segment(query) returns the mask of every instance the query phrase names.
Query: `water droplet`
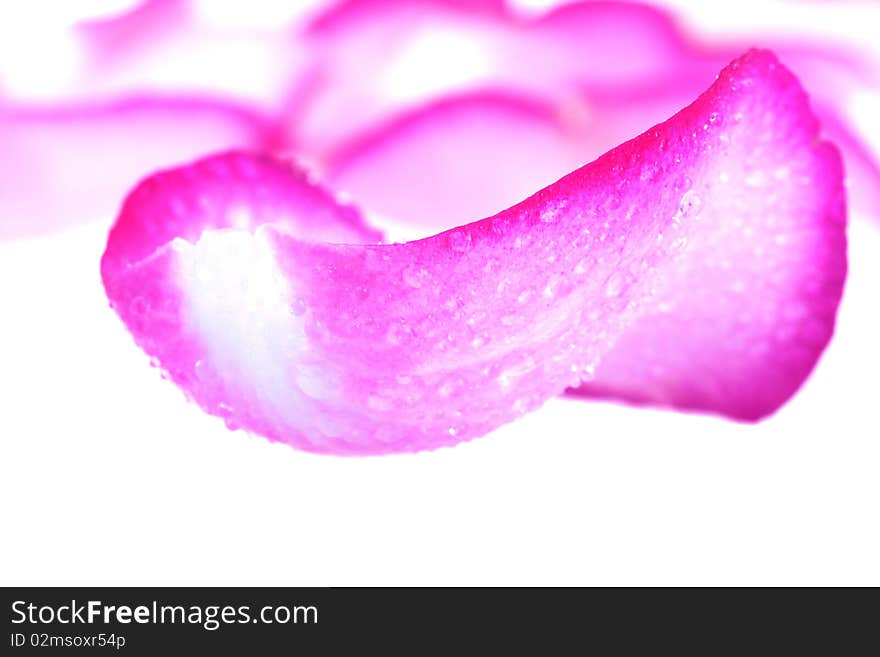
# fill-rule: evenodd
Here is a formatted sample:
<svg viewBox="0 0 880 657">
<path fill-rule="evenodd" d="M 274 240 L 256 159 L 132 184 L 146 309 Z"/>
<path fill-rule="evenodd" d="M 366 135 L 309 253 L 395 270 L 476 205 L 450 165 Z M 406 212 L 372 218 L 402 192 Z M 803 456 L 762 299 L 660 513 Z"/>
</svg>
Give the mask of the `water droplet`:
<svg viewBox="0 0 880 657">
<path fill-rule="evenodd" d="M 698 217 L 702 209 L 702 200 L 698 193 L 691 189 L 683 195 L 680 202 L 679 211 L 681 218 L 694 218 Z"/>
<path fill-rule="evenodd" d="M 510 229 L 512 223 L 510 219 L 506 218 L 498 218 L 493 221 L 492 226 L 493 230 L 497 235 L 501 236 L 506 234 Z"/>
<path fill-rule="evenodd" d="M 554 207 L 550 207 L 545 209 L 541 212 L 540 217 L 541 221 L 545 223 L 553 223 L 557 220 L 558 216 L 558 210 Z"/>
<path fill-rule="evenodd" d="M 448 237 L 450 247 L 457 252 L 464 252 L 470 247 L 471 239 L 470 233 L 464 230 L 457 230 L 450 233 Z"/>
<path fill-rule="evenodd" d="M 386 340 L 388 343 L 396 346 L 408 341 L 412 334 L 411 329 L 407 326 L 394 321 L 388 328 L 386 335 Z"/>
<path fill-rule="evenodd" d="M 391 410 L 392 406 L 391 401 L 383 397 L 376 395 L 370 395 L 367 400 L 368 407 L 374 410 L 383 411 Z"/>
<path fill-rule="evenodd" d="M 396 439 L 394 430 L 391 426 L 382 425 L 375 430 L 374 435 L 377 441 L 386 444 L 393 443 Z"/>
<path fill-rule="evenodd" d="M 566 278 L 561 278 L 556 288 L 556 294 L 561 297 L 567 296 L 573 291 L 575 286 L 570 280 Z"/>
<path fill-rule="evenodd" d="M 420 288 L 429 275 L 424 269 L 412 267 L 407 267 L 403 272 L 403 279 L 406 284 L 414 288 Z"/>
<path fill-rule="evenodd" d="M 782 314 L 785 319 L 796 324 L 801 323 L 808 319 L 811 314 L 808 306 L 801 302 L 792 302 L 784 306 L 782 310 Z"/>
<path fill-rule="evenodd" d="M 755 170 L 748 175 L 745 179 L 745 185 L 752 187 L 761 187 L 765 185 L 766 179 L 763 171 Z"/>
<path fill-rule="evenodd" d="M 787 166 L 783 166 L 774 170 L 773 174 L 775 179 L 780 180 L 785 180 L 789 175 L 791 169 Z"/>
<path fill-rule="evenodd" d="M 609 277 L 606 284 L 605 293 L 607 297 L 614 297 L 620 294 L 623 286 L 623 282 L 622 278 L 619 274 L 615 273 Z"/>
<path fill-rule="evenodd" d="M 518 295 L 517 299 L 517 303 L 522 304 L 526 303 L 530 297 L 531 293 L 528 289 Z"/>
<path fill-rule="evenodd" d="M 784 343 L 788 342 L 792 339 L 795 334 L 795 330 L 791 326 L 787 325 L 783 325 L 775 329 L 774 333 L 774 337 L 778 343 Z"/>
<path fill-rule="evenodd" d="M 589 364 L 584 366 L 581 374 L 581 382 L 585 382 L 593 380 L 595 377 L 595 372 L 596 368 L 595 364 Z"/>
<path fill-rule="evenodd" d="M 146 300 L 141 296 L 136 296 L 132 301 L 130 307 L 132 313 L 138 316 L 142 316 L 146 314 L 148 307 Z"/>
<path fill-rule="evenodd" d="M 713 112 L 709 115 L 708 119 L 710 124 L 720 123 L 721 119 L 721 115 L 717 112 Z"/>
<path fill-rule="evenodd" d="M 305 301 L 301 298 L 296 298 L 292 303 L 290 307 L 291 313 L 296 316 L 301 316 L 306 310 L 306 305 Z"/>
</svg>

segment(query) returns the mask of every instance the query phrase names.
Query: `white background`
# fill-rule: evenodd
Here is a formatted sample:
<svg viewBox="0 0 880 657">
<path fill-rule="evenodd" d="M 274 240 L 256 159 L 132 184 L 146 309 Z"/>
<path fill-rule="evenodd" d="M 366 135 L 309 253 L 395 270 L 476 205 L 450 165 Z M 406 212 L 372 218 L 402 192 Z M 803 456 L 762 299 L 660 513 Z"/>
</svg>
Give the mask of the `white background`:
<svg viewBox="0 0 880 657">
<path fill-rule="evenodd" d="M 485 438 L 429 454 L 359 459 L 314 456 L 234 431 L 185 402 L 181 393 L 151 369 L 107 304 L 97 272 L 106 229 L 95 224 L 45 238 L 0 244 L 0 583 L 7 585 L 67 585 L 658 584 L 879 584 L 880 414 L 878 410 L 880 226 L 862 217 L 852 217 L 851 272 L 837 336 L 804 389 L 774 417 L 753 427 L 719 419 L 561 399 Z M 875 9 L 809 5 L 792 12 L 774 4 L 738 2 L 723 15 L 696 13 L 693 20 L 707 29 L 754 22 L 799 32 L 824 32 L 858 40 L 880 22 Z M 872 98 L 853 110 L 869 118 Z"/>
</svg>

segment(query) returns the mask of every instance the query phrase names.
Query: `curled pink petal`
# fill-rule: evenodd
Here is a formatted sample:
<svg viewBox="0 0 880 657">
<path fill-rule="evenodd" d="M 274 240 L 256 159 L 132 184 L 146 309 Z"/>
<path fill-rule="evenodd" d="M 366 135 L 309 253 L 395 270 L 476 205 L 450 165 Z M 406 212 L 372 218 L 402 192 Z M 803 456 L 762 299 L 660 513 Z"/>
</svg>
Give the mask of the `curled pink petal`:
<svg viewBox="0 0 880 657">
<path fill-rule="evenodd" d="M 102 219 L 109 221 L 117 211 L 124 192 L 150 171 L 189 160 L 203 152 L 220 148 L 259 148 L 265 127 L 259 117 L 233 106 L 197 100 L 136 99 L 108 104 L 50 108 L 0 107 L 0 144 L 3 154 L 0 176 L 0 239 L 23 237 Z"/>
<path fill-rule="evenodd" d="M 495 216 L 414 243 L 379 245 L 357 216 L 292 170 L 263 159 L 235 154 L 219 156 L 148 179 L 129 196 L 110 236 L 101 272 L 112 303 L 139 343 L 197 403 L 230 424 L 313 451 L 352 454 L 397 452 L 431 448 L 479 436 L 585 379 L 603 386 L 633 386 L 632 377 L 649 376 L 649 398 L 752 419 L 771 411 L 799 386 L 829 339 L 845 273 L 845 211 L 840 158 L 832 145 L 818 140 L 818 126 L 798 81 L 767 51 L 752 51 L 726 68 L 709 90 L 679 114 Z"/>
</svg>

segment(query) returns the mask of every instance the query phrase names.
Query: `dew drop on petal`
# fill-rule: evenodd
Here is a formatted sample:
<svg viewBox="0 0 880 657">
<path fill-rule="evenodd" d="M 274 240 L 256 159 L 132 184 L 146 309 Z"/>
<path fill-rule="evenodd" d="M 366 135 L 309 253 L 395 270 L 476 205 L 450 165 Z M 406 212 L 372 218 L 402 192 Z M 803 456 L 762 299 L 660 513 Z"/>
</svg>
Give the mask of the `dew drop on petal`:
<svg viewBox="0 0 880 657">
<path fill-rule="evenodd" d="M 417 269 L 413 267 L 407 267 L 402 274 L 404 282 L 411 287 L 415 288 L 419 288 L 422 286 L 422 282 L 425 277 L 426 273 L 423 269 Z"/>
<path fill-rule="evenodd" d="M 304 314 L 306 307 L 305 301 L 301 298 L 296 298 L 291 304 L 290 309 L 292 314 L 296 316 L 300 316 Z"/>
<path fill-rule="evenodd" d="M 137 316 L 141 316 L 145 315 L 148 309 L 148 305 L 145 299 L 141 296 L 136 296 L 132 301 L 130 307 L 132 313 Z"/>
<path fill-rule="evenodd" d="M 680 202 L 679 211 L 682 218 L 694 218 L 698 217 L 702 209 L 702 200 L 698 193 L 692 189 L 683 195 Z"/>
<path fill-rule="evenodd" d="M 457 230 L 449 233 L 449 240 L 450 248 L 457 252 L 464 252 L 470 247 L 471 237 L 469 233 L 463 230 Z"/>
<path fill-rule="evenodd" d="M 622 289 L 623 285 L 622 277 L 617 273 L 613 273 L 606 282 L 605 293 L 607 297 L 614 297 L 619 295 Z"/>
</svg>

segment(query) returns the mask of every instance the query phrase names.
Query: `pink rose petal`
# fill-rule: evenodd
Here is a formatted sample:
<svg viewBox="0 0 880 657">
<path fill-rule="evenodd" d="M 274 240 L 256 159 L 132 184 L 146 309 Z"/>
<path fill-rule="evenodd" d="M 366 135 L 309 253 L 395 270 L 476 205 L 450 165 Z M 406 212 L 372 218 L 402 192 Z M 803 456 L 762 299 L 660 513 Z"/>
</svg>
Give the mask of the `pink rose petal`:
<svg viewBox="0 0 880 657">
<path fill-rule="evenodd" d="M 308 62 L 303 43 L 294 37 L 294 24 L 284 24 L 272 27 L 213 26 L 201 18 L 194 3 L 183 0 L 153 0 L 122 16 L 78 24 L 75 34 L 81 44 L 83 64 L 66 91 L 65 98 L 110 100 L 133 95 L 193 95 L 228 100 L 261 111 L 281 112 L 287 102 L 289 89 L 303 75 Z"/>
<path fill-rule="evenodd" d="M 347 0 L 315 22 L 308 34 L 318 53 L 318 64 L 289 118 L 287 138 L 293 150 L 319 166 L 349 168 L 337 155 L 365 148 L 372 150 L 355 165 L 395 163 L 402 159 L 401 132 L 404 124 L 410 149 L 424 150 L 444 133 L 451 140 L 460 118 L 442 127 L 441 113 L 432 111 L 437 103 L 450 115 L 449 94 L 459 97 L 501 88 L 504 94 L 567 108 L 572 102 L 599 105 L 604 115 L 588 122 L 583 162 L 605 151 L 588 149 L 591 144 L 613 145 L 668 117 L 668 109 L 679 110 L 711 82 L 716 72 L 749 44 L 706 45 L 681 28 L 672 14 L 644 4 L 577 1 L 531 19 L 518 15 L 502 3 L 491 2 L 475 6 L 441 0 Z M 856 91 L 879 87 L 877 69 L 860 51 L 775 38 L 776 50 L 816 96 L 823 118 L 833 112 L 835 120 L 828 123 L 847 160 L 852 202 L 857 210 L 880 217 L 878 160 L 842 111 Z M 534 175 L 520 175 L 521 179 L 541 178 L 550 167 L 563 173 L 570 160 L 563 156 L 554 167 L 542 158 L 531 158 Z M 357 173 L 347 169 L 344 176 L 358 181 L 353 187 L 368 200 L 383 193 L 379 179 L 375 190 Z M 505 200 L 512 194 L 506 169 L 495 180 L 485 167 L 479 177 L 488 188 L 506 189 Z M 614 121 L 603 120 L 617 112 L 629 114 L 635 129 L 623 136 Z M 449 217 L 464 210 L 462 196 L 453 194 Z M 490 197 L 481 202 L 468 216 L 479 215 L 485 207 L 499 208 Z M 406 212 L 402 198 L 393 203 L 379 202 L 376 207 L 384 212 L 393 205 Z M 513 161 L 524 157 L 514 142 L 505 149 Z M 395 219 L 419 220 L 423 213 L 391 215 Z M 426 211 L 443 215 L 444 205 L 434 203 Z M 467 151 L 471 131 L 465 128 L 461 146 Z M 416 146 L 416 129 L 427 139 L 424 145 Z M 392 138 L 387 148 L 381 143 L 383 131 Z M 475 107 L 469 108 L 470 122 L 477 122 Z M 487 109 L 487 120 L 497 115 L 494 108 Z M 555 132 L 558 127 L 550 125 L 541 130 Z M 525 128 L 533 133 L 534 120 Z"/>
<path fill-rule="evenodd" d="M 0 171 L 0 239 L 16 238 L 59 229 L 89 221 L 110 220 L 115 214 L 126 191 L 143 176 L 157 168 L 187 161 L 206 151 L 230 147 L 259 148 L 264 128 L 260 119 L 248 112 L 231 106 L 197 100 L 167 100 L 151 99 L 64 108 L 0 108 L 0 145 L 4 154 Z"/>
<path fill-rule="evenodd" d="M 147 179 L 128 198 L 110 237 L 101 270 L 110 300 L 139 343 L 199 405 L 236 426 L 313 451 L 352 454 L 410 451 L 446 445 L 484 434 L 584 379 L 619 393 L 635 387 L 648 398 L 752 419 L 771 411 L 799 386 L 829 339 L 845 273 L 845 211 L 840 158 L 832 145 L 818 140 L 818 125 L 797 80 L 766 51 L 753 51 L 726 68 L 711 88 L 684 111 L 496 216 L 416 242 L 378 246 L 353 210 L 341 206 L 297 172 L 261 158 L 225 154 Z"/>
<path fill-rule="evenodd" d="M 374 221 L 391 225 L 406 218 L 407 229 L 419 237 L 418 230 L 440 230 L 457 226 L 476 216 L 489 216 L 511 205 L 537 188 L 543 187 L 676 112 L 686 105 L 677 89 L 649 89 L 629 94 L 611 94 L 589 98 L 573 96 L 561 101 L 494 92 L 474 93 L 433 103 L 388 123 L 329 154 L 324 163 L 324 175 L 334 186 L 352 196 Z"/>
<path fill-rule="evenodd" d="M 585 153 L 599 154 L 607 149 L 585 149 L 583 142 L 592 131 L 567 126 L 553 105 L 532 99 L 496 93 L 485 93 L 444 100 L 395 120 L 329 155 L 325 163 L 326 177 L 334 187 L 348 193 L 376 222 L 386 218 L 407 219 L 409 229 L 436 231 L 461 225 L 476 216 L 489 216 L 513 204 L 536 189 L 546 186 L 587 161 Z"/>
<path fill-rule="evenodd" d="M 393 115 L 445 95 L 491 86 L 514 92 L 566 93 L 586 83 L 638 84 L 682 67 L 684 53 L 680 35 L 668 14 L 646 6 L 622 3 L 581 3 L 558 10 L 536 20 L 526 20 L 499 1 L 470 3 L 445 0 L 347 0 L 316 20 L 306 34 L 317 55 L 316 66 L 309 79 L 310 92 L 304 95 L 306 102 L 290 118 L 291 135 L 298 149 L 321 155 L 332 145 L 346 141 Z"/>
</svg>

